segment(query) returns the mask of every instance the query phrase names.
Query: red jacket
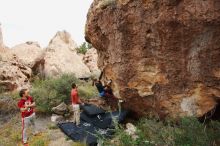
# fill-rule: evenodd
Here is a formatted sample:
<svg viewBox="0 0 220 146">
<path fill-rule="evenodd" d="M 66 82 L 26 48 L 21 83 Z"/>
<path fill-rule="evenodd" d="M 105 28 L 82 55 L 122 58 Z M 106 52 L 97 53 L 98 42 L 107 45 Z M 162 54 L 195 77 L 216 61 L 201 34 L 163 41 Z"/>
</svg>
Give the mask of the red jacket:
<svg viewBox="0 0 220 146">
<path fill-rule="evenodd" d="M 79 98 L 77 89 L 72 89 L 71 92 L 71 98 L 72 104 L 79 104 L 80 103 L 80 99 Z"/>
<path fill-rule="evenodd" d="M 29 96 L 25 99 L 23 99 L 23 98 L 19 100 L 18 105 L 19 108 L 25 108 L 25 105 L 28 105 L 33 103 L 34 102 L 32 97 L 30 96 Z M 34 109 L 35 108 L 31 107 L 26 110 L 22 112 L 21 113 L 22 118 L 28 117 L 29 116 L 34 113 Z"/>
</svg>

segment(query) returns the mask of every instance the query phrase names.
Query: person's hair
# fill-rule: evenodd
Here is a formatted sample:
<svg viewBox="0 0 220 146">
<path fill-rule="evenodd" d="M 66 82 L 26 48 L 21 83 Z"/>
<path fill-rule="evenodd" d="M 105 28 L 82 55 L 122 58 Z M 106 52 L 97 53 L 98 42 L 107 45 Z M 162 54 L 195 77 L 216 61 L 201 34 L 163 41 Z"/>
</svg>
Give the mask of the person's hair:
<svg viewBox="0 0 220 146">
<path fill-rule="evenodd" d="M 28 89 L 21 89 L 19 93 L 19 96 L 22 97 L 23 97 L 23 96 L 27 90 Z"/>
<path fill-rule="evenodd" d="M 72 83 L 72 88 L 76 88 L 76 84 L 74 83 Z"/>
</svg>

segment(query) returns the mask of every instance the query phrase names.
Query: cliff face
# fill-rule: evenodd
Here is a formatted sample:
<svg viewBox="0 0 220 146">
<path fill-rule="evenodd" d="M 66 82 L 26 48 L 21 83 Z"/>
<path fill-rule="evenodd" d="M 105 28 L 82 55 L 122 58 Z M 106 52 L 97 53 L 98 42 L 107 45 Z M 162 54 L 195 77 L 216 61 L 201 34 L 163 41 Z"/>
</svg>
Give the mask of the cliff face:
<svg viewBox="0 0 220 146">
<path fill-rule="evenodd" d="M 97 49 L 99 57 L 98 64 L 104 73 L 104 79 L 112 79 L 114 92 L 118 96 L 126 99 L 125 107 L 132 110 L 140 116 L 151 113 L 155 113 L 161 116 L 170 116 L 174 117 L 188 115 L 201 116 L 215 107 L 220 97 L 220 0 L 207 0 L 203 1 L 199 0 L 117 0 L 95 0 L 89 10 L 86 27 L 86 39 Z"/>
<path fill-rule="evenodd" d="M 32 74 L 32 70 L 28 67 L 22 63 L 20 61 L 15 55 L 12 56 L 5 53 L 4 54 L 0 54 L 0 59 L 1 57 L 0 64 L 0 92 L 4 91 L 8 91 L 19 90 L 23 88 L 30 88 L 30 84 L 29 80 L 30 80 Z"/>
<path fill-rule="evenodd" d="M 89 49 L 83 57 L 83 60 L 86 65 L 89 69 L 92 74 L 92 76 L 99 77 L 101 72 L 100 71 L 97 65 L 98 56 L 97 52 L 95 48 L 90 48 L 92 49 Z"/>
</svg>

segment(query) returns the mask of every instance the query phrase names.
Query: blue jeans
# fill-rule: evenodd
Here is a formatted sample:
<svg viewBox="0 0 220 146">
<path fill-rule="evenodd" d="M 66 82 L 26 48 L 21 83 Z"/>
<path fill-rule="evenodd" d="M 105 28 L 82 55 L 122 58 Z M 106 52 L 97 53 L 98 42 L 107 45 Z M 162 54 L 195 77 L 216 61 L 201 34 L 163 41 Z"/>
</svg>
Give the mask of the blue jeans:
<svg viewBox="0 0 220 146">
<path fill-rule="evenodd" d="M 104 97 L 105 93 L 103 90 L 100 94 L 99 92 L 99 96 Z"/>
</svg>

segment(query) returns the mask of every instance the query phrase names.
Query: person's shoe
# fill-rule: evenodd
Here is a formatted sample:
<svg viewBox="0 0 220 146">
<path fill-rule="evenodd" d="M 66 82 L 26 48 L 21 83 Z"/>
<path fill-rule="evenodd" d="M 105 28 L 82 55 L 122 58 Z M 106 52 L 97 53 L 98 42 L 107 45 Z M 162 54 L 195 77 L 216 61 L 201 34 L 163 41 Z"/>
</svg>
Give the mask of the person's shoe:
<svg viewBox="0 0 220 146">
<path fill-rule="evenodd" d="M 113 82 L 112 81 L 111 79 L 107 81 L 107 85 L 109 85 Z"/>
<path fill-rule="evenodd" d="M 120 99 L 119 102 L 119 103 L 123 103 L 125 101 Z"/>
<path fill-rule="evenodd" d="M 29 146 L 27 142 L 26 142 L 22 144 L 25 146 Z"/>
</svg>

